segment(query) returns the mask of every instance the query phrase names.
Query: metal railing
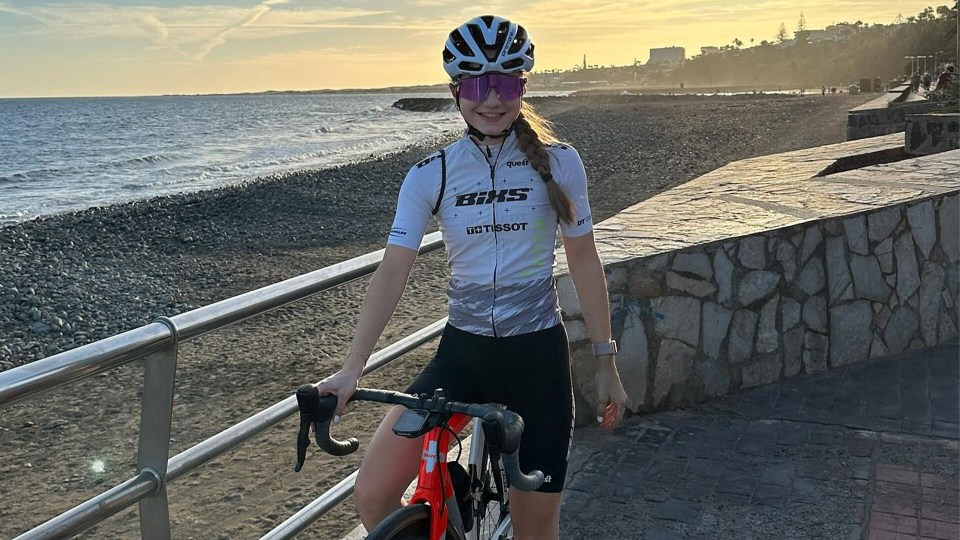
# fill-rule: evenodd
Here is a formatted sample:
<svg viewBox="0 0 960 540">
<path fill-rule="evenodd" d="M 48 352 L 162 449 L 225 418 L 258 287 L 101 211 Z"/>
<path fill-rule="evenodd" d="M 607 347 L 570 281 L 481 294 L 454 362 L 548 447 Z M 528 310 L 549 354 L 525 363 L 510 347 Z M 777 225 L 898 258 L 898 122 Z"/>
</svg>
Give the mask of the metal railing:
<svg viewBox="0 0 960 540">
<path fill-rule="evenodd" d="M 139 359 L 145 360 L 140 432 L 137 460 L 137 475 L 22 534 L 17 539 L 52 539 L 74 535 L 139 502 L 141 538 L 148 540 L 170 539 L 171 535 L 166 486 L 170 482 L 243 443 L 294 414 L 297 409 L 295 396 L 290 396 L 171 458 L 169 448 L 177 357 L 180 343 L 303 299 L 373 272 L 382 261 L 384 249 L 371 253 L 168 318 L 86 345 L 0 373 L 0 409 Z M 291 538 L 351 494 L 356 476 L 355 472 L 269 533 L 265 538 Z M 363 372 L 367 374 L 440 335 L 447 319 L 442 319 L 371 355 Z M 421 254 L 436 250 L 442 245 L 439 231 L 424 237 L 419 250 Z"/>
</svg>

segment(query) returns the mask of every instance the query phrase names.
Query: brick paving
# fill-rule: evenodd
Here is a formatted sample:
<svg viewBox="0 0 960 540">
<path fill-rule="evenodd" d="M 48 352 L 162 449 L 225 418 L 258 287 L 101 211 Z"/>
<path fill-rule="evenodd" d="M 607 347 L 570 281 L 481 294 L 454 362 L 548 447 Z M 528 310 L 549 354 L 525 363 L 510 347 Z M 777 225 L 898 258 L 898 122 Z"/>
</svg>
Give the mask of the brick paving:
<svg viewBox="0 0 960 540">
<path fill-rule="evenodd" d="M 828 539 L 960 540 L 958 496 L 960 437 L 960 351 L 956 342 L 759 387 L 688 409 L 634 416 L 612 433 L 592 427 L 576 431 L 561 519 L 561 538 L 714 539 Z"/>
</svg>

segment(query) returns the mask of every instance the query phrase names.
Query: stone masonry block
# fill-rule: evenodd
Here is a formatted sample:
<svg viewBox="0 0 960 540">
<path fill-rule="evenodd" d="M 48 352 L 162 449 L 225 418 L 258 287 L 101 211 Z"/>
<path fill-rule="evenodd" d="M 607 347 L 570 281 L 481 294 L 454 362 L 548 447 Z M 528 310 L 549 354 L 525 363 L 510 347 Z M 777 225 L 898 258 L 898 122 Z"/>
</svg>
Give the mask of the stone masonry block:
<svg viewBox="0 0 960 540">
<path fill-rule="evenodd" d="M 863 300 L 857 300 L 831 309 L 830 314 L 831 343 L 830 354 L 831 367 L 835 367 L 863 361 L 868 359 L 872 337 L 871 324 L 873 316 L 873 311 L 869 301 Z"/>
<path fill-rule="evenodd" d="M 850 266 L 853 277 L 855 294 L 857 298 L 865 298 L 883 302 L 889 300 L 890 294 L 890 290 L 883 278 L 878 260 L 875 256 L 865 256 L 854 254 L 851 258 Z"/>
<path fill-rule="evenodd" d="M 896 205 L 871 213 L 867 216 L 868 224 L 868 236 L 870 240 L 875 242 L 888 238 L 893 231 L 897 228 L 901 218 L 901 205 Z"/>
<path fill-rule="evenodd" d="M 660 343 L 655 372 L 654 385 L 654 404 L 660 406 L 674 387 L 682 385 L 689 379 L 696 352 L 693 348 L 689 347 L 683 343 L 672 339 L 665 339 Z"/>
<path fill-rule="evenodd" d="M 951 263 L 960 260 L 960 196 L 955 195 L 953 196 L 944 198 L 939 210 L 939 238 L 940 244 L 946 256 Z"/>
<path fill-rule="evenodd" d="M 867 255 L 869 251 L 866 223 L 866 219 L 862 214 L 845 219 L 843 222 L 843 226 L 848 248 L 855 253 L 863 255 Z"/>
<path fill-rule="evenodd" d="M 890 353 L 895 354 L 904 351 L 919 328 L 919 320 L 915 311 L 905 305 L 901 305 L 893 311 L 893 313 L 884 330 L 884 340 Z"/>
<path fill-rule="evenodd" d="M 841 301 L 853 298 L 852 285 L 852 279 L 847 264 L 846 251 L 843 243 L 843 239 L 838 237 L 831 237 L 826 240 L 826 262 L 830 300 L 831 304 L 835 304 Z"/>
<path fill-rule="evenodd" d="M 637 299 L 658 297 L 663 293 L 661 281 L 649 270 L 641 266 L 636 266 L 632 271 L 628 281 L 627 287 L 630 295 Z"/>
<path fill-rule="evenodd" d="M 823 289 L 826 283 L 822 261 L 820 257 L 812 257 L 807 262 L 801 271 L 796 283 L 797 287 L 807 295 L 814 295 Z"/>
<path fill-rule="evenodd" d="M 715 360 L 719 360 L 722 343 L 726 336 L 733 315 L 732 311 L 712 302 L 705 302 L 703 305 L 702 322 L 703 344 L 703 349 L 708 358 Z"/>
<path fill-rule="evenodd" d="M 741 239 L 740 241 L 738 257 L 742 265 L 750 269 L 761 270 L 765 268 L 766 262 L 765 246 L 766 238 L 762 235 L 753 235 Z"/>
<path fill-rule="evenodd" d="M 827 303 L 824 297 L 821 295 L 808 298 L 804 303 L 802 312 L 803 320 L 807 327 L 814 331 L 824 333 L 827 329 Z"/>
<path fill-rule="evenodd" d="M 582 315 L 580 303 L 571 277 L 567 274 L 559 277 L 557 280 L 557 287 L 559 302 L 563 311 L 567 316 L 576 317 Z"/>
<path fill-rule="evenodd" d="M 756 346 L 757 353 L 770 353 L 776 351 L 779 346 L 779 335 L 776 324 L 779 299 L 779 295 L 775 295 L 766 302 L 761 310 L 757 335 Z"/>
<path fill-rule="evenodd" d="M 718 287 L 718 302 L 722 304 L 728 304 L 732 298 L 732 290 L 734 265 L 723 249 L 717 249 L 713 259 L 715 275 L 715 281 Z"/>
<path fill-rule="evenodd" d="M 823 235 L 818 224 L 814 223 L 812 226 L 808 227 L 805 233 L 801 249 L 801 256 L 800 260 L 801 264 L 807 260 L 812 255 L 816 252 L 816 250 L 823 241 Z"/>
<path fill-rule="evenodd" d="M 703 279 L 710 280 L 713 276 L 713 270 L 711 266 L 710 259 L 706 253 L 698 252 L 693 253 L 679 253 L 675 258 L 673 264 L 673 271 L 678 272 L 693 274 Z"/>
<path fill-rule="evenodd" d="M 913 237 L 924 259 L 928 258 L 936 240 L 937 231 L 935 215 L 932 200 L 927 200 L 907 208 L 907 215 L 909 224 L 911 228 Z"/>
<path fill-rule="evenodd" d="M 663 318 L 654 318 L 656 335 L 666 338 L 677 339 L 695 347 L 699 345 L 700 323 L 700 301 L 693 298 L 677 296 L 669 296 L 651 299 L 651 306 L 654 310 L 662 314 Z"/>
<path fill-rule="evenodd" d="M 617 357 L 617 364 L 623 386 L 629 398 L 630 403 L 635 410 L 644 404 L 647 396 L 647 374 L 649 365 L 648 342 L 640 309 L 629 309 L 625 321 L 619 344 L 620 351 Z"/>
<path fill-rule="evenodd" d="M 738 288 L 738 299 L 742 306 L 748 306 L 759 300 L 766 298 L 772 294 L 781 280 L 780 274 L 770 271 L 766 271 L 754 270 L 747 273 L 740 282 Z"/>
<path fill-rule="evenodd" d="M 919 293 L 918 302 L 921 336 L 929 347 L 938 343 L 937 337 L 939 326 L 939 317 L 941 309 L 941 296 L 945 286 L 946 273 L 942 266 L 928 260 L 924 265 Z"/>
<path fill-rule="evenodd" d="M 749 360 L 753 353 L 754 347 L 754 339 L 758 318 L 758 314 L 746 309 L 742 309 L 735 312 L 728 342 L 728 358 L 730 363 L 741 363 Z"/>
<path fill-rule="evenodd" d="M 897 276 L 896 288 L 898 296 L 902 301 L 908 299 L 919 287 L 920 282 L 918 268 L 913 239 L 910 233 L 905 233 L 897 238 L 894 244 L 894 249 L 896 258 Z"/>
</svg>

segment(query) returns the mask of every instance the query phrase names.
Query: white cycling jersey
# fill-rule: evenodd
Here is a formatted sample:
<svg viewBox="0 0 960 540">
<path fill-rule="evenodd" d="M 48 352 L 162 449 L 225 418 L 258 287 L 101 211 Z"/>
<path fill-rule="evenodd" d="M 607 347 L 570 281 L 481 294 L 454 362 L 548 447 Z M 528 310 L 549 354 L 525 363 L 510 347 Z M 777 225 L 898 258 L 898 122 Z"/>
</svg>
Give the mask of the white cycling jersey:
<svg viewBox="0 0 960 540">
<path fill-rule="evenodd" d="M 446 249 L 451 278 L 448 287 L 449 322 L 459 329 L 480 335 L 499 336 L 519 335 L 552 327 L 560 323 L 560 312 L 553 273 L 558 226 L 565 237 L 577 237 L 593 231 L 587 192 L 586 177 L 582 162 L 576 150 L 566 145 L 547 146 L 553 178 L 572 200 L 575 220 L 569 224 L 560 222 L 548 199 L 547 187 L 520 148 L 515 134 L 510 133 L 500 145 L 480 146 L 467 136 L 445 148 L 446 181 L 441 192 L 444 161 L 437 152 L 414 166 L 407 175 L 400 190 L 396 215 L 387 243 L 417 250 L 438 201 L 436 216 Z"/>
</svg>

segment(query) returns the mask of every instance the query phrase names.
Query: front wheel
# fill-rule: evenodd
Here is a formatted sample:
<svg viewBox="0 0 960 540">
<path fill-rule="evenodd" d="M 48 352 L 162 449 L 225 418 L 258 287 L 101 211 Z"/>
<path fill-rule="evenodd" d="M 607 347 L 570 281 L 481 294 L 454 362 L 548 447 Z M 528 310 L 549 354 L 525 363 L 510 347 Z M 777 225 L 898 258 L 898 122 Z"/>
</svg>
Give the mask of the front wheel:
<svg viewBox="0 0 960 540">
<path fill-rule="evenodd" d="M 376 526 L 367 536 L 367 540 L 429 540 L 430 507 L 424 504 L 411 504 L 394 511 Z M 447 523 L 446 540 L 459 540 L 463 537 L 452 523 Z"/>
</svg>

